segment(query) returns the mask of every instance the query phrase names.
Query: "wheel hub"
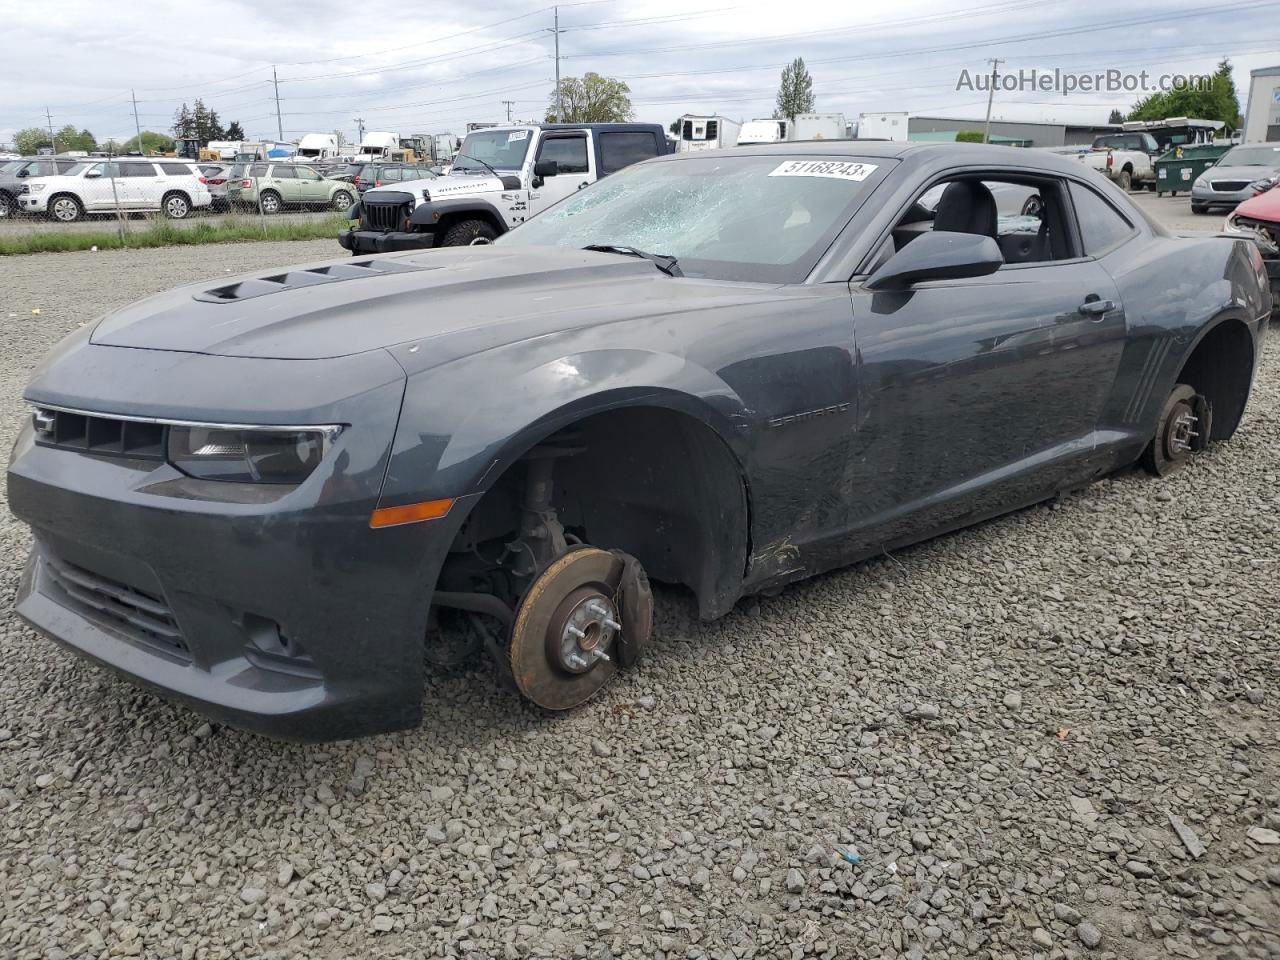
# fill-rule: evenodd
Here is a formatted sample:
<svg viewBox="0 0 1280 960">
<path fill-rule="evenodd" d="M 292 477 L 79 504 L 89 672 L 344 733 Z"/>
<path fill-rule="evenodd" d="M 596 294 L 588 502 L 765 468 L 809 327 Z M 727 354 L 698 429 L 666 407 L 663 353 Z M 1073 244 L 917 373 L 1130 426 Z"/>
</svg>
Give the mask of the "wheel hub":
<svg viewBox="0 0 1280 960">
<path fill-rule="evenodd" d="M 1199 435 L 1196 429 L 1199 419 L 1189 404 L 1182 403 L 1169 418 L 1165 440 L 1166 454 L 1172 460 L 1185 459 L 1193 449 L 1193 442 Z"/>
<path fill-rule="evenodd" d="M 576 674 L 586 673 L 602 661 L 607 663 L 613 660 L 608 652 L 622 629 L 617 609 L 612 598 L 589 587 L 577 589 L 567 597 L 557 612 L 549 638 L 553 643 L 552 653 L 558 665 L 566 671 Z"/>
</svg>

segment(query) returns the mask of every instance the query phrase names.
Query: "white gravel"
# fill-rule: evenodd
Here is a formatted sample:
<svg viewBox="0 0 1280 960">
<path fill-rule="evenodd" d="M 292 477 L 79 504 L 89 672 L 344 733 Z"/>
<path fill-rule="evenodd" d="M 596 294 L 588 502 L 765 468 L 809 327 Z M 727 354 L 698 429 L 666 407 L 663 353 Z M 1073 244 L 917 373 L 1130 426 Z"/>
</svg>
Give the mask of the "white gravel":
<svg viewBox="0 0 1280 960">
<path fill-rule="evenodd" d="M 1239 436 L 1166 481 L 1127 472 L 1076 495 L 743 605 L 720 623 L 696 624 L 681 593 L 661 591 L 656 646 L 648 661 L 580 710 L 550 719 L 527 708 L 485 669 L 428 680 L 426 722 L 403 734 L 322 747 L 286 746 L 209 723 L 57 650 L 10 616 L 0 622 L 0 957 L 28 960 L 122 956 L 202 958 L 495 957 L 773 958 L 1274 957 L 1280 954 L 1280 561 L 1279 360 L 1275 339 Z M 10 443 L 28 370 L 59 337 L 111 306 L 190 279 L 338 254 L 332 241 L 8 258 L 1 261 L 0 443 Z M 30 538 L 4 513 L 0 605 L 9 609 Z M 1208 850 L 1194 860 L 1168 817 L 1177 816 Z"/>
</svg>

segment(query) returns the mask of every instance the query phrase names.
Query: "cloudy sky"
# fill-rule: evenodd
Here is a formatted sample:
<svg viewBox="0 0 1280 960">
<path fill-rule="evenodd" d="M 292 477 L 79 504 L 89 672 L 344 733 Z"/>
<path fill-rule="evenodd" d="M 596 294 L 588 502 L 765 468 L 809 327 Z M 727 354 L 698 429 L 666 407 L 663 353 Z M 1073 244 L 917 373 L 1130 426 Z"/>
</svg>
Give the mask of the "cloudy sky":
<svg viewBox="0 0 1280 960">
<path fill-rule="evenodd" d="M 239 120 L 253 139 L 277 135 L 271 66 L 277 67 L 284 137 L 337 129 L 354 139 L 357 116 L 370 128 L 407 133 L 462 131 L 468 121 L 506 120 L 508 105 L 516 120 L 542 117 L 554 82 L 552 7 L 493 0 L 427 2 L 370 0 L 212 0 L 176 6 L 166 0 L 137 0 L 105 6 L 95 0 L 11 5 L 5 18 L 8 37 L 0 96 L 0 144 L 20 128 L 44 125 L 47 106 L 56 129 L 70 122 L 103 140 L 135 134 L 130 91 L 136 91 L 142 129 L 167 130 L 178 105 L 201 96 L 226 121 Z M 847 114 L 893 110 L 966 118 L 984 115 L 986 92 L 955 89 L 962 70 L 983 72 L 989 57 L 1004 58 L 1003 70 L 1148 71 L 1152 74 L 1211 72 L 1217 60 L 1229 55 L 1243 97 L 1250 69 L 1278 63 L 1274 0 L 1136 0 L 1122 4 L 1065 3 L 1060 0 L 909 0 L 871 5 L 803 0 L 591 0 L 560 5 L 562 74 L 571 77 L 593 70 L 628 82 L 637 119 L 666 123 L 683 113 L 720 113 L 742 120 L 771 114 L 781 66 L 795 56 L 804 57 L 814 78 L 818 110 Z M 1076 93 L 1067 97 L 1030 91 L 996 94 L 995 118 L 1103 122 L 1112 107 L 1128 108 L 1134 94 Z"/>
</svg>

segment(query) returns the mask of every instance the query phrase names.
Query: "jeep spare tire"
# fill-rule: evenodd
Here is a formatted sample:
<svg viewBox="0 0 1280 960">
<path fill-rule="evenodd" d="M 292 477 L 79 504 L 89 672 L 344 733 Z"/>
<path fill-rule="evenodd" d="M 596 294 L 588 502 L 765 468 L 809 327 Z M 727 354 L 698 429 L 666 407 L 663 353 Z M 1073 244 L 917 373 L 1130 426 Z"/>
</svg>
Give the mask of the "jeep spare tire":
<svg viewBox="0 0 1280 960">
<path fill-rule="evenodd" d="M 456 223 L 447 229 L 439 246 L 462 246 L 469 245 L 477 238 L 492 240 L 497 237 L 497 232 L 489 222 L 479 219 L 467 219 Z"/>
</svg>

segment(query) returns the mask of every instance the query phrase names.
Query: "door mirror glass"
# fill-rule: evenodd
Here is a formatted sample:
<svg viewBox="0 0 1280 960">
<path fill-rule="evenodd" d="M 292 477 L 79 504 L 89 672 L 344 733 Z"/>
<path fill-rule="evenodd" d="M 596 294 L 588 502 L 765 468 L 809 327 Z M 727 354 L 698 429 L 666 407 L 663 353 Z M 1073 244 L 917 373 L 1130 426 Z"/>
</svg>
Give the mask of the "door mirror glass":
<svg viewBox="0 0 1280 960">
<path fill-rule="evenodd" d="M 543 178 L 555 176 L 559 174 L 558 162 L 554 160 L 540 160 L 535 163 L 533 170 L 533 175 L 539 178 Z"/>
<path fill-rule="evenodd" d="M 871 290 L 900 289 L 921 281 L 980 277 L 993 273 L 1006 263 L 999 246 L 993 238 L 983 235 L 942 231 L 931 231 L 917 237 L 892 256 L 869 277 L 864 286 Z"/>
</svg>

